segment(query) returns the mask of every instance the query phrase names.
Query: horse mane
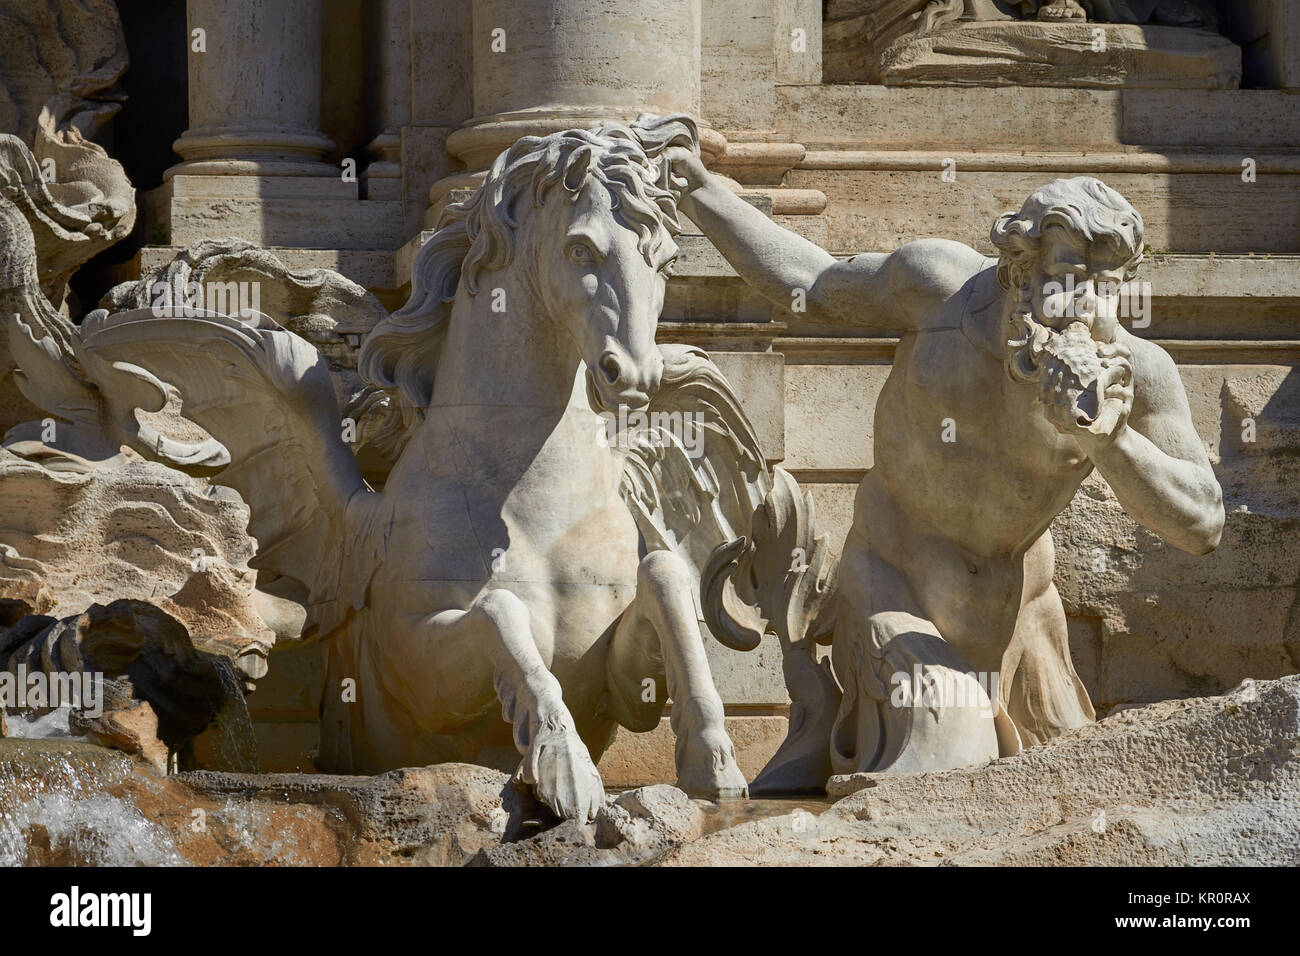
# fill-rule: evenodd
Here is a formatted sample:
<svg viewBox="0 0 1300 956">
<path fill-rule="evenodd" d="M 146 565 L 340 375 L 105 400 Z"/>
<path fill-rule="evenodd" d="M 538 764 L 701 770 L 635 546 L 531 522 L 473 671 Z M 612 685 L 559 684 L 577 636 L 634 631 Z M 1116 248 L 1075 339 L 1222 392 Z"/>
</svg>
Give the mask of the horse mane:
<svg viewBox="0 0 1300 956">
<path fill-rule="evenodd" d="M 497 157 L 482 184 L 467 201 L 447 205 L 431 238 L 417 252 L 412 268 L 411 293 L 405 305 L 374 326 L 361 345 L 358 370 L 365 383 L 395 396 L 387 418 L 372 440 L 383 455 L 394 461 L 428 406 L 453 303 L 462 282 L 470 296 L 477 294 L 479 272 L 503 269 L 513 260 L 518 200 L 530 196 L 533 207 L 541 207 L 557 185 L 573 198 L 594 178 L 610 191 L 615 217 L 624 225 L 638 231 L 641 254 L 652 257 L 663 229 L 675 236 L 680 231 L 676 216 L 677 193 L 672 189 L 669 164 L 660 157 L 669 146 L 684 146 L 698 152 L 698 130 L 693 120 L 682 114 L 659 117 L 643 114 L 629 125 L 613 124 L 590 130 L 568 130 L 541 137 L 525 136 Z"/>
</svg>

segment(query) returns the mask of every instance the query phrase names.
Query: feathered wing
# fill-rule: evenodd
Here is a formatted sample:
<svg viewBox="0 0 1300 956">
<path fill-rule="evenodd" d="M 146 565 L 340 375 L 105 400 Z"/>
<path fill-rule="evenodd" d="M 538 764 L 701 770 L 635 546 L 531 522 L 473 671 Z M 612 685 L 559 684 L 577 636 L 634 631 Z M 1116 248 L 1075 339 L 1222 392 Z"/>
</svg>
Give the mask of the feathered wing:
<svg viewBox="0 0 1300 956">
<path fill-rule="evenodd" d="M 700 348 L 664 345 L 665 368 L 661 386 L 642 419 L 629 416 L 623 438 L 630 447 L 622 490 L 649 550 L 669 549 L 683 558 L 699 577 L 699 615 L 720 642 L 739 651 L 756 649 L 765 633 L 775 633 L 783 646 L 785 679 L 792 701 L 788 738 L 751 787 L 751 792 L 795 792 L 822 789 L 830 772 L 829 735 L 840 700 L 840 689 L 826 663 L 817 661 L 815 644 L 829 633 L 835 566 L 825 535 L 817 535 L 812 499 L 785 470 L 766 465 L 755 433 L 724 376 Z"/>
<path fill-rule="evenodd" d="M 212 312 L 183 318 L 159 317 L 146 308 L 113 314 L 92 313 L 80 327 L 81 352 L 98 365 L 98 387 L 111 394 L 115 381 L 140 383 L 143 375 L 160 383 L 144 412 L 160 412 L 171 388 L 180 394 L 182 416 L 204 429 L 224 447 L 230 461 L 213 479 L 238 491 L 251 508 L 250 531 L 260 547 L 250 566 L 297 584 L 276 590 L 305 604 L 308 615 L 303 637 L 323 637 L 344 623 L 373 570 L 374 558 L 354 543 L 347 527 L 348 504 L 358 493 L 369 493 L 353 453 L 347 445 L 327 362 L 310 343 L 260 314 L 240 319 Z"/>
</svg>

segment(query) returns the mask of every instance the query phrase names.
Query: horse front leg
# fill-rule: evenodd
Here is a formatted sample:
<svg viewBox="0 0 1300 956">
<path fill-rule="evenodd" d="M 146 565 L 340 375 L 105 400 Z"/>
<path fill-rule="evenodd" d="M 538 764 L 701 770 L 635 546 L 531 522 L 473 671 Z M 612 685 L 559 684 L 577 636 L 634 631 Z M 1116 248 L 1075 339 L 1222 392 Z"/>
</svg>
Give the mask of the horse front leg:
<svg viewBox="0 0 1300 956">
<path fill-rule="evenodd" d="M 646 556 L 639 565 L 636 597 L 621 618 L 610 647 L 607 668 L 610 713 L 623 727 L 643 733 L 657 725 L 668 697 L 673 701 L 670 724 L 676 737 L 675 760 L 678 787 L 693 796 L 711 799 L 748 795 L 747 782 L 737 763 L 734 747 L 725 729 L 723 704 L 712 680 L 692 594 L 697 582 L 687 565 L 673 553 L 659 550 Z"/>
<path fill-rule="evenodd" d="M 561 685 L 544 663 L 533 638 L 528 608 L 517 595 L 501 588 L 483 593 L 467 611 L 452 611 L 432 616 L 427 623 L 436 633 L 433 643 L 454 658 L 454 649 L 488 648 L 494 689 L 501 704 L 504 719 L 512 725 L 513 739 L 522 757 L 519 776 L 559 817 L 585 822 L 593 819 L 605 800 L 602 780 L 563 700 Z"/>
</svg>

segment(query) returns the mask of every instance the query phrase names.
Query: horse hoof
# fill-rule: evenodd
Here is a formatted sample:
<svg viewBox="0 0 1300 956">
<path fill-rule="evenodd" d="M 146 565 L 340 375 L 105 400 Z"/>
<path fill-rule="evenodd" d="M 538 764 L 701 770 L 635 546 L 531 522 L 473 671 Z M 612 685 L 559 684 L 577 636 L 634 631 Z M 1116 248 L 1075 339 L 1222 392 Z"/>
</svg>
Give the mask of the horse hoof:
<svg viewBox="0 0 1300 956">
<path fill-rule="evenodd" d="M 732 742 L 724 733 L 721 741 L 712 746 L 706 746 L 696 749 L 694 754 L 688 753 L 678 770 L 677 787 L 693 797 L 716 801 L 720 799 L 748 798 L 748 784 L 737 763 Z"/>
<path fill-rule="evenodd" d="M 534 745 L 534 753 L 530 762 L 535 769 L 533 787 L 536 796 L 562 819 L 572 819 L 584 824 L 592 820 L 605 802 L 605 793 L 602 780 L 585 746 L 576 733 L 569 731 L 538 738 Z"/>
<path fill-rule="evenodd" d="M 749 797 L 748 784 L 738 768 L 734 768 L 734 773 L 711 775 L 707 778 L 696 776 L 692 778 L 679 777 L 676 786 L 690 796 L 715 802 L 724 799 L 741 799 Z"/>
</svg>

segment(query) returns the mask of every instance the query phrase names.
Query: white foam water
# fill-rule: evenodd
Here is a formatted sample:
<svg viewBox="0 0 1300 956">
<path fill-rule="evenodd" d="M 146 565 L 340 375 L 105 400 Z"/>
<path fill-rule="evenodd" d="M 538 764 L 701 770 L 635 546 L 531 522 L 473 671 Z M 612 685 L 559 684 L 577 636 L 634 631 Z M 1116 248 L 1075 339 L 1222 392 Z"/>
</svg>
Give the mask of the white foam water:
<svg viewBox="0 0 1300 956">
<path fill-rule="evenodd" d="M 118 866 L 144 865 L 151 866 L 183 865 L 184 861 L 166 830 L 150 822 L 134 804 L 103 790 L 130 770 L 130 762 L 110 753 L 91 755 L 61 748 L 57 743 L 41 745 L 35 742 L 7 755 L 0 752 L 0 777 L 0 866 L 18 866 L 45 861 L 75 865 Z"/>
<path fill-rule="evenodd" d="M 33 717 L 23 714 L 10 714 L 7 718 L 7 736 L 12 738 L 27 739 L 67 739 L 79 736 L 70 731 L 69 716 L 72 710 L 71 706 L 62 706 L 53 709 L 38 717 Z"/>
</svg>

